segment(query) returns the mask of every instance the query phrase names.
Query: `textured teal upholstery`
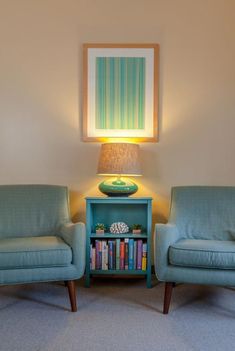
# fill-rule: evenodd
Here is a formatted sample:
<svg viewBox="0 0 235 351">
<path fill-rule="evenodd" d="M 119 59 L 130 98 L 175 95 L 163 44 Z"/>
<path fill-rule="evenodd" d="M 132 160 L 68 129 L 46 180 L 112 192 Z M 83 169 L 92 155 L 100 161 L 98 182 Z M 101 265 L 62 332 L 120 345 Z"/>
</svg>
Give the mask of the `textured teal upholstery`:
<svg viewBox="0 0 235 351">
<path fill-rule="evenodd" d="M 189 187 L 176 187 L 172 189 L 172 195 L 171 210 L 169 219 L 169 223 L 174 223 L 177 227 L 180 233 L 181 237 L 187 238 L 223 240 L 235 240 L 235 187 L 215 187 L 197 186 Z"/>
<path fill-rule="evenodd" d="M 13 238 L 0 239 L 0 269 L 19 268 L 53 267 L 54 266 L 67 266 L 71 264 L 72 260 L 72 252 L 71 247 L 66 244 L 60 237 L 52 236 L 46 237 L 39 237 Z"/>
<path fill-rule="evenodd" d="M 155 266 L 156 274 L 159 280 L 167 282 L 178 282 L 189 283 L 210 284 L 235 286 L 235 187 L 228 187 L 188 186 L 186 187 L 176 187 L 172 189 L 171 208 L 168 224 L 159 224 L 155 225 L 154 246 Z"/>
<path fill-rule="evenodd" d="M 172 265 L 176 265 L 188 267 L 214 268 L 223 269 L 235 269 L 235 241 L 204 240 L 190 239 L 183 239 L 171 245 L 169 249 L 169 263 Z"/>
<path fill-rule="evenodd" d="M 85 268 L 85 225 L 82 223 L 71 223 L 70 216 L 68 198 L 68 188 L 61 186 L 39 185 L 10 185 L 8 186 L 0 186 L 0 284 L 14 284 L 46 281 L 69 280 L 77 279 L 83 276 Z"/>
<path fill-rule="evenodd" d="M 0 237 L 18 237 L 50 235 L 56 235 L 61 225 L 70 221 L 68 202 L 68 192 L 67 187 L 46 185 L 12 185 L 8 186 L 0 186 Z"/>
</svg>

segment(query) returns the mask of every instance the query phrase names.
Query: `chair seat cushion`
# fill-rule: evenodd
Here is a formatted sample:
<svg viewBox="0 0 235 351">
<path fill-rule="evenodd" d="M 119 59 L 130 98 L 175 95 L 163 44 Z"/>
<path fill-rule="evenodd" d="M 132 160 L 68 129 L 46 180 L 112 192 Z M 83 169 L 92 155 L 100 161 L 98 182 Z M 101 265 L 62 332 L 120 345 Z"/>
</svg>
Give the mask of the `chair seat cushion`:
<svg viewBox="0 0 235 351">
<path fill-rule="evenodd" d="M 0 269 L 25 268 L 47 267 L 62 266 L 67 266 L 71 264 L 72 258 L 72 253 L 71 249 L 60 237 L 52 236 L 43 236 L 41 237 L 32 237 L 10 238 L 0 239 Z"/>
<path fill-rule="evenodd" d="M 224 269 L 235 269 L 235 241 L 204 240 L 188 239 L 183 239 L 170 246 L 169 251 L 169 261 L 171 265 L 195 267 L 207 268 Z"/>
</svg>

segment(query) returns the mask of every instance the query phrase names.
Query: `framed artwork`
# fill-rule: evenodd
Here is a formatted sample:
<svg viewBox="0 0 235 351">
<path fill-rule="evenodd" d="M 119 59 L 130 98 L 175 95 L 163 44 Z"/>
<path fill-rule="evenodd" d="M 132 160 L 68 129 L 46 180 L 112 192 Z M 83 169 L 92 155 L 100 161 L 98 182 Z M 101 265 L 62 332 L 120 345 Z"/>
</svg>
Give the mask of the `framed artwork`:
<svg viewBox="0 0 235 351">
<path fill-rule="evenodd" d="M 83 141 L 104 141 L 108 139 L 118 139 L 142 142 L 157 142 L 158 138 L 158 76 L 159 44 L 83 44 L 83 51 L 84 74 L 83 81 Z"/>
</svg>

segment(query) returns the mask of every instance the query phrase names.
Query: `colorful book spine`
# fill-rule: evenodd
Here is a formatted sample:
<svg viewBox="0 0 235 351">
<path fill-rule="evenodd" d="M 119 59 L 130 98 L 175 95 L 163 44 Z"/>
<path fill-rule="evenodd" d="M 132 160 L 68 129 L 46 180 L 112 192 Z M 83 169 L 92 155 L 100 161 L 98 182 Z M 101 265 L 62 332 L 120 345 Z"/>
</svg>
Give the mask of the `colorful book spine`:
<svg viewBox="0 0 235 351">
<path fill-rule="evenodd" d="M 124 270 L 125 268 L 125 245 L 124 241 L 121 241 L 120 244 L 120 270 Z"/>
<path fill-rule="evenodd" d="M 116 270 L 120 270 L 120 239 L 116 239 Z"/>
<path fill-rule="evenodd" d="M 106 270 L 108 269 L 107 264 L 107 245 L 106 241 L 101 241 L 102 249 L 102 270 Z"/>
<path fill-rule="evenodd" d="M 102 241 L 99 241 L 99 268 L 97 269 L 101 270 L 102 268 Z"/>
<path fill-rule="evenodd" d="M 99 240 L 96 240 L 95 243 L 96 256 L 95 263 L 96 270 L 100 269 L 99 266 L 100 268 L 99 257 Z"/>
<path fill-rule="evenodd" d="M 112 264 L 112 250 L 111 243 L 112 245 L 111 241 L 108 241 L 108 268 L 110 271 Z"/>
<path fill-rule="evenodd" d="M 113 240 L 112 242 L 113 254 L 112 269 L 115 270 L 116 268 L 116 240 Z"/>
<path fill-rule="evenodd" d="M 147 243 L 143 243 L 142 258 L 142 270 L 144 270 L 144 272 L 147 268 Z"/>
<path fill-rule="evenodd" d="M 114 250 L 115 252 L 114 242 L 113 240 L 109 240 L 108 243 L 108 269 L 111 270 L 115 269 L 115 254 Z"/>
<path fill-rule="evenodd" d="M 142 268 L 142 254 L 143 242 L 142 240 L 138 240 L 137 243 L 137 270 L 141 270 Z"/>
<path fill-rule="evenodd" d="M 129 261 L 128 259 L 129 270 L 133 270 L 134 268 L 134 239 L 129 239 L 129 253 L 128 251 L 129 255 L 128 254 Z"/>
<path fill-rule="evenodd" d="M 134 269 L 138 268 L 137 267 L 137 242 L 138 241 L 134 240 Z"/>
<path fill-rule="evenodd" d="M 92 247 L 92 265 L 91 269 L 94 270 L 96 269 L 96 251 L 95 247 Z"/>
<path fill-rule="evenodd" d="M 108 270 L 108 245 L 106 241 L 105 243 L 104 258 L 104 270 Z"/>
<path fill-rule="evenodd" d="M 125 238 L 124 240 L 125 246 L 125 258 L 124 263 L 125 261 L 124 265 L 126 271 L 127 270 L 129 269 L 129 238 Z"/>
<path fill-rule="evenodd" d="M 92 269 L 92 244 L 90 244 L 90 269 Z"/>
</svg>

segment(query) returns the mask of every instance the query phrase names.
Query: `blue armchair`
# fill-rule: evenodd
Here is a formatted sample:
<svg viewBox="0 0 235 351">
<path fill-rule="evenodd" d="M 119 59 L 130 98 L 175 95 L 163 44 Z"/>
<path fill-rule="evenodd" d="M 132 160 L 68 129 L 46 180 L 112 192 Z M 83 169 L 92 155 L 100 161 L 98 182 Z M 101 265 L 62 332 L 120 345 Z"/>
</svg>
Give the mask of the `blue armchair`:
<svg viewBox="0 0 235 351">
<path fill-rule="evenodd" d="M 188 186 L 184 187 L 176 187 L 172 189 L 171 206 L 169 220 L 168 224 L 157 224 L 155 228 L 154 252 L 155 256 L 155 269 L 158 280 L 165 282 L 165 293 L 163 311 L 164 315 L 168 313 L 172 293 L 172 289 L 176 283 L 183 283 L 204 284 L 226 286 L 235 286 L 235 187 L 227 187 Z"/>
<path fill-rule="evenodd" d="M 68 188 L 61 186 L 39 185 L 11 185 L 7 186 L 0 186 L 0 285 L 55 281 L 65 281 L 68 288 L 72 312 L 77 311 L 76 302 L 76 294 L 74 280 L 78 279 L 83 276 L 85 267 L 85 225 L 82 223 L 73 224 L 70 219 L 68 196 Z"/>
</svg>

